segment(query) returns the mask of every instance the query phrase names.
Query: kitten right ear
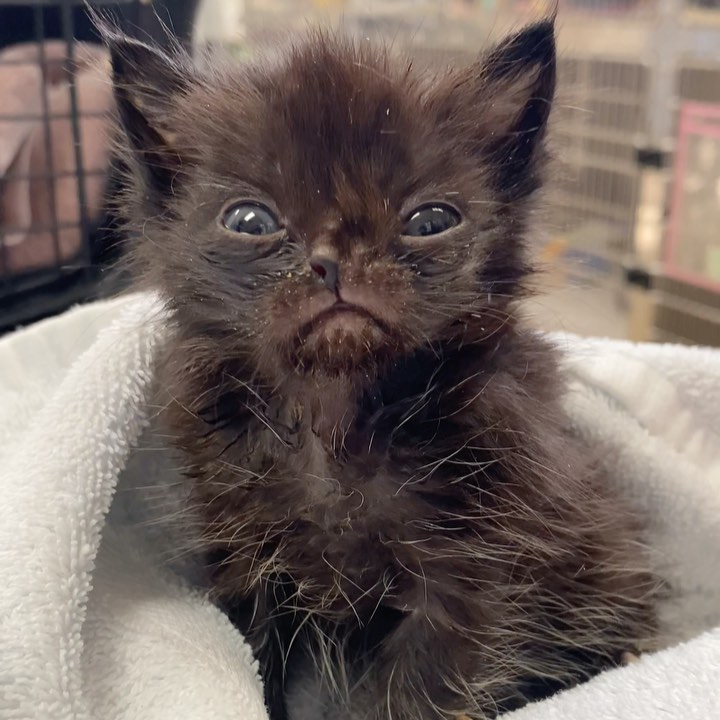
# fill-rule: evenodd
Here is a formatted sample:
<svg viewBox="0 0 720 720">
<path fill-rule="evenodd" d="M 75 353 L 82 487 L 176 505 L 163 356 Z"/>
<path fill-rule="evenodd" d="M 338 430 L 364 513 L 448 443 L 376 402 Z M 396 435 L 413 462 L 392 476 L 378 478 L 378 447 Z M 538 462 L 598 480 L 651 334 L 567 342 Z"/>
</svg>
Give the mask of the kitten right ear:
<svg viewBox="0 0 720 720">
<path fill-rule="evenodd" d="M 173 103 L 177 96 L 187 91 L 191 81 L 192 70 L 187 58 L 180 49 L 171 57 L 162 50 L 125 35 L 96 17 L 96 23 L 110 54 L 114 95 L 119 118 L 131 152 L 130 161 L 153 191 L 165 193 L 172 192 L 172 184 L 182 165 L 182 159 L 171 123 Z"/>
</svg>

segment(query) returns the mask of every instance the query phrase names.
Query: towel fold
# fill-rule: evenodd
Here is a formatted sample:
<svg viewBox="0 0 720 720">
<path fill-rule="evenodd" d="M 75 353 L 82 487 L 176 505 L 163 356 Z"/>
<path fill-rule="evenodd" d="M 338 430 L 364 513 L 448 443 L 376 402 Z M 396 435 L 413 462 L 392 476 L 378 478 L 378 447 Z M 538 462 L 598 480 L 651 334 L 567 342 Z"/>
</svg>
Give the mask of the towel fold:
<svg viewBox="0 0 720 720">
<path fill-rule="evenodd" d="M 153 295 L 139 295 L 88 305 L 5 338 L 0 344 L 0 635 L 0 720 L 135 720 L 139 718 L 266 720 L 257 668 L 242 637 L 209 601 L 189 565 L 171 562 L 174 539 L 153 519 L 159 497 L 172 504 L 183 485 L 173 453 L 149 440 L 152 429 L 153 362 L 171 332 L 165 313 Z M 659 717 L 707 720 L 720 712 L 720 376 L 720 352 L 696 348 L 640 345 L 557 336 L 572 382 L 566 405 L 577 431 L 604 447 L 619 491 L 651 516 L 650 536 L 659 568 L 673 590 L 660 613 L 669 648 L 510 715 L 520 720 L 654 720 Z"/>
</svg>

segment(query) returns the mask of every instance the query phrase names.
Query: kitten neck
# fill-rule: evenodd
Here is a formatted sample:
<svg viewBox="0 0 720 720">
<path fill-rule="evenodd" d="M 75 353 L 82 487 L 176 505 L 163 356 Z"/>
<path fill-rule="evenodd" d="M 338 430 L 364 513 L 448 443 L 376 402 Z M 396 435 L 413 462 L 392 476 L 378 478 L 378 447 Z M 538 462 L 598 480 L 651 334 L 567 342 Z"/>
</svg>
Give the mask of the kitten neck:
<svg viewBox="0 0 720 720">
<path fill-rule="evenodd" d="M 480 368 L 489 366 L 505 336 L 489 342 L 447 346 L 444 352 L 431 351 L 426 348 L 404 359 L 376 377 L 363 374 L 330 376 L 294 376 L 275 391 L 273 406 L 280 409 L 276 416 L 284 426 L 295 427 L 295 432 L 320 442 L 333 457 L 344 454 L 361 455 L 371 446 L 378 448 L 402 425 L 409 432 L 414 422 L 421 422 L 426 413 L 438 413 L 435 402 L 454 403 L 452 388 L 463 386 L 463 378 L 477 375 Z"/>
<path fill-rule="evenodd" d="M 366 391 L 367 380 L 360 380 L 346 376 L 329 377 L 325 376 L 293 377 L 275 392 L 278 417 L 291 422 L 300 434 L 317 438 L 333 456 L 338 456 L 342 451 L 359 417 L 361 400 Z"/>
</svg>

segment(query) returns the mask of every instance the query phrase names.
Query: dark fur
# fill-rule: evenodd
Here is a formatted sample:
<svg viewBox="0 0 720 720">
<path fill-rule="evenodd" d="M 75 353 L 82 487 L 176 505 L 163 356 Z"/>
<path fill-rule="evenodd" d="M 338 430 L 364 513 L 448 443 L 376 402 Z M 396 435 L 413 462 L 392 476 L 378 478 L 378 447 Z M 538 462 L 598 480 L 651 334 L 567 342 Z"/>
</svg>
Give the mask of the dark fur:
<svg viewBox="0 0 720 720">
<path fill-rule="evenodd" d="M 117 97 L 133 172 L 124 214 L 142 235 L 135 254 L 144 284 L 161 291 L 178 331 L 157 372 L 171 399 L 166 420 L 186 456 L 204 541 L 213 560 L 216 597 L 243 629 L 261 662 L 273 718 L 283 718 L 288 679 L 311 664 L 329 715 L 417 720 L 463 714 L 482 719 L 577 682 L 617 662 L 622 652 L 647 642 L 653 632 L 653 578 L 645 568 L 639 530 L 579 441 L 568 432 L 561 404 L 564 389 L 554 349 L 516 320 L 515 310 L 529 272 L 525 240 L 533 198 L 546 166 L 544 135 L 556 80 L 552 22 L 526 28 L 467 68 L 429 78 L 391 60 L 384 50 L 317 33 L 288 51 L 279 63 L 241 67 L 217 62 L 197 70 L 181 54 L 170 59 L 145 46 L 107 33 L 113 56 Z M 376 319 L 320 330 L 315 319 L 335 298 L 312 276 L 307 259 L 320 245 L 339 260 L 340 291 Z M 247 239 L 222 229 L 217 219 L 228 202 L 255 199 L 276 210 L 286 230 L 280 237 Z M 403 238 L 402 219 L 415 207 L 432 199 L 452 203 L 463 216 L 462 225 L 434 238 Z"/>
</svg>

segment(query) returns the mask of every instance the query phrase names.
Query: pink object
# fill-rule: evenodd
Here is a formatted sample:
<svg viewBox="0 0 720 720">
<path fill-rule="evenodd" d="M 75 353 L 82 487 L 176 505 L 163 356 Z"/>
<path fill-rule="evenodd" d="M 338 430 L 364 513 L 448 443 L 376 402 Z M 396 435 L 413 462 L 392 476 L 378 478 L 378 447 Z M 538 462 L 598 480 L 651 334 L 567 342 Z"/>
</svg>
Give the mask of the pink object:
<svg viewBox="0 0 720 720">
<path fill-rule="evenodd" d="M 691 270 L 684 266 L 681 255 L 682 243 L 685 230 L 683 223 L 686 206 L 685 188 L 689 174 L 689 155 L 691 138 L 702 137 L 718 140 L 718 150 L 720 154 L 720 105 L 686 102 L 681 105 L 675 157 L 670 210 L 665 253 L 665 272 L 669 277 L 716 292 L 720 292 L 720 282 L 704 274 Z M 709 221 L 705 227 L 707 232 L 720 233 L 716 225 Z M 715 196 L 715 200 L 720 207 L 720 197 Z M 720 181 L 720 174 L 715 180 Z"/>
<path fill-rule="evenodd" d="M 44 87 L 39 46 L 30 44 L 14 46 L 0 53 L 0 232 L 0 240 L 3 244 L 4 273 L 14 274 L 55 266 L 71 260 L 81 251 L 83 235 L 82 219 L 96 219 L 101 215 L 109 153 L 108 126 L 112 100 L 106 51 L 99 46 L 78 43 L 72 69 L 68 61 L 65 42 L 47 42 L 44 47 L 45 59 Z M 71 115 L 70 81 L 74 79 L 77 102 L 82 167 L 78 169 Z M 80 208 L 78 174 L 83 176 L 85 208 Z M 42 94 L 46 92 L 46 109 Z"/>
</svg>

